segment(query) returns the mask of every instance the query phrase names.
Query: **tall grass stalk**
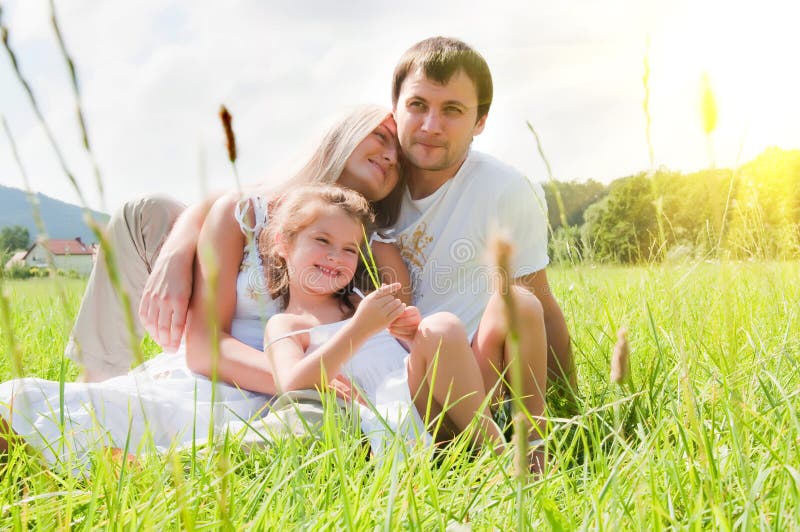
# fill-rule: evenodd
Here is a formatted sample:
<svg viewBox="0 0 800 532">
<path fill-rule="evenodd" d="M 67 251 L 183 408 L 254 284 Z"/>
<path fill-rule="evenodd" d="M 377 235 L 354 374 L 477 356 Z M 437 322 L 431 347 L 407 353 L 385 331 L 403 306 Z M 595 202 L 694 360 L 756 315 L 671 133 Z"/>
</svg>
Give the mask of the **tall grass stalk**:
<svg viewBox="0 0 800 532">
<path fill-rule="evenodd" d="M 508 328 L 505 344 L 505 348 L 510 359 L 511 393 L 513 418 L 515 475 L 517 488 L 517 530 L 526 530 L 524 504 L 524 487 L 527 480 L 530 467 L 528 456 L 528 441 L 529 433 L 526 412 L 522 397 L 523 391 L 523 367 L 520 358 L 520 325 L 512 290 L 512 284 L 510 279 L 512 247 L 511 243 L 501 235 L 493 235 L 492 250 L 497 269 L 499 292 L 503 300 L 505 317 Z"/>
<path fill-rule="evenodd" d="M 68 68 L 73 94 L 75 99 L 76 115 L 82 138 L 82 143 L 92 165 L 96 185 L 100 201 L 100 207 L 104 212 L 106 209 L 105 196 L 102 176 L 95 156 L 90 144 L 89 135 L 87 129 L 87 123 L 84 116 L 80 87 L 74 63 L 70 55 L 67 50 L 56 14 L 54 0 L 50 0 L 51 23 L 59 46 L 60 51 Z"/>
<path fill-rule="evenodd" d="M 526 123 L 528 128 L 533 135 L 536 142 L 538 152 L 547 170 L 548 182 L 552 188 L 553 193 L 556 199 L 559 211 L 560 220 L 562 227 L 568 227 L 566 216 L 566 212 L 560 192 L 556 184 L 556 180 L 553 174 L 550 163 L 546 155 L 539 135 L 531 122 L 528 120 Z M 552 226 L 550 229 L 552 234 Z"/>
<path fill-rule="evenodd" d="M 132 351 L 137 365 L 144 361 L 142 353 L 128 294 L 122 287 L 113 250 L 106 238 L 102 228 L 93 218 L 87 202 L 79 184 L 66 162 L 59 144 L 56 140 L 39 106 L 36 98 L 30 85 L 22 73 L 15 53 L 9 44 L 9 32 L 7 28 L 2 22 L 2 11 L 0 11 L 0 34 L 5 49 L 10 59 L 15 76 L 26 94 L 32 109 L 46 135 L 49 144 L 56 157 L 63 172 L 72 186 L 79 199 L 84 212 L 84 221 L 91 230 L 98 242 L 113 288 L 121 299 L 125 317 L 126 326 L 130 339 Z M 77 79 L 71 61 L 64 48 L 64 55 L 76 87 Z M 54 9 L 51 14 L 54 27 L 59 32 Z M 86 148 L 93 159 L 87 137 Z M 85 134 L 85 128 L 83 123 L 81 131 Z M 81 120 L 83 116 L 82 112 L 78 115 Z M 59 41 L 63 45 L 59 35 Z"/>
<path fill-rule="evenodd" d="M 664 218 L 663 207 L 664 199 L 660 192 L 656 189 L 654 177 L 655 173 L 655 152 L 652 140 L 651 130 L 652 120 L 650 109 L 650 75 L 651 71 L 650 66 L 650 42 L 649 37 L 647 38 L 643 66 L 644 70 L 642 80 L 644 95 L 642 105 L 643 111 L 645 118 L 645 136 L 648 149 L 648 156 L 649 164 L 648 177 L 650 182 L 652 195 L 654 199 L 653 203 L 656 210 L 656 218 L 659 235 L 659 241 L 654 258 L 661 258 L 666 251 L 667 240 L 664 225 Z"/>
</svg>

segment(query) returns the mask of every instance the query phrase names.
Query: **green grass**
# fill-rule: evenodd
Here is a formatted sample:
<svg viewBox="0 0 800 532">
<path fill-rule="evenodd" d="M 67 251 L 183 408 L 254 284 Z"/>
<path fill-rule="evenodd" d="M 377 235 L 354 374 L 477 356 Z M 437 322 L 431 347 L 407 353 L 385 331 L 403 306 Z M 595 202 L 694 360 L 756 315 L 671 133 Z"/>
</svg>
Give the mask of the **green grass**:
<svg viewBox="0 0 800 532">
<path fill-rule="evenodd" d="M 528 483 L 523 508 L 532 529 L 766 528 L 783 530 L 800 528 L 800 399 L 800 316 L 800 263 L 703 263 L 630 268 L 585 266 L 549 270 L 549 276 L 566 315 L 573 338 L 581 392 L 580 415 L 565 418 L 553 405 L 548 441 L 550 472 Z M 497 459 L 487 452 L 471 458 L 458 447 L 433 456 L 422 450 L 405 461 L 369 461 L 363 445 L 343 421 L 332 416 L 320 441 L 287 440 L 247 453 L 229 438 L 214 449 L 145 458 L 125 466 L 98 452 L 89 478 L 46 470 L 35 458 L 16 450 L 0 466 L 0 529 L 50 528 L 269 528 L 442 529 L 453 523 L 470 523 L 474 529 L 514 529 L 518 518 L 510 453 Z M 14 333 L 20 345 L 26 374 L 58 379 L 66 338 L 83 283 L 66 281 L 67 302 L 61 302 L 52 282 L 39 280 L 5 284 L 12 308 Z M 629 328 L 633 379 L 625 390 L 609 382 L 609 359 L 618 327 Z M 3 338 L 0 379 L 11 378 L 10 358 Z M 69 379 L 77 372 L 68 362 L 66 374 Z"/>
</svg>

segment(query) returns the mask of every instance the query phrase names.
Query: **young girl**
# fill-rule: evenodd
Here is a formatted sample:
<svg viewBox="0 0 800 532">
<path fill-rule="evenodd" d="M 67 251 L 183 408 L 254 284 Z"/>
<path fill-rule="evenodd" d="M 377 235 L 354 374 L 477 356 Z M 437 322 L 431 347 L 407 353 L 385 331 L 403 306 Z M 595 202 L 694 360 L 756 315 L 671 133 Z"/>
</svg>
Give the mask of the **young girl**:
<svg viewBox="0 0 800 532">
<path fill-rule="evenodd" d="M 372 217 L 368 202 L 358 193 L 335 186 L 317 186 L 297 189 L 282 199 L 260 241 L 260 249 L 270 267 L 269 286 L 275 299 L 283 302 L 284 311 L 268 320 L 265 331 L 265 350 L 273 365 L 276 386 L 283 391 L 318 387 L 341 373 L 350 379 L 353 387 L 367 405 L 362 410 L 362 427 L 377 455 L 382 451 L 386 425 L 399 432 L 409 441 L 419 436 L 429 443 L 431 439 L 419 413 L 426 413 L 430 394 L 433 403 L 444 408 L 445 416 L 459 432 L 465 430 L 477 415 L 481 418 L 474 442 L 482 445 L 487 439 L 495 446 L 504 440 L 484 403 L 485 395 L 481 374 L 471 351 L 437 356 L 438 339 L 400 331 L 413 330 L 420 319 L 418 311 L 397 299 L 398 283 L 382 286 L 361 300 L 353 289 L 365 227 L 369 227 Z M 410 354 L 387 332 L 387 328 L 410 345 Z"/>
</svg>

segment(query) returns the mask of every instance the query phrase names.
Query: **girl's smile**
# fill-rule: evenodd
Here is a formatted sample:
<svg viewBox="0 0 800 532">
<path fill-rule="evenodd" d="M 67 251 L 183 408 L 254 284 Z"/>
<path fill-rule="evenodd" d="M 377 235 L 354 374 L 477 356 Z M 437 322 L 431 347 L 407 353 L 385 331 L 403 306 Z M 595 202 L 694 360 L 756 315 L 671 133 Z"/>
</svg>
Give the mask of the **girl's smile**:
<svg viewBox="0 0 800 532">
<path fill-rule="evenodd" d="M 361 224 L 335 206 L 321 207 L 320 212 L 313 222 L 298 232 L 290 242 L 278 242 L 279 252 L 286 262 L 289 270 L 290 289 L 321 295 L 334 293 L 346 287 L 354 276 L 359 258 L 358 247 L 363 235 Z"/>
</svg>

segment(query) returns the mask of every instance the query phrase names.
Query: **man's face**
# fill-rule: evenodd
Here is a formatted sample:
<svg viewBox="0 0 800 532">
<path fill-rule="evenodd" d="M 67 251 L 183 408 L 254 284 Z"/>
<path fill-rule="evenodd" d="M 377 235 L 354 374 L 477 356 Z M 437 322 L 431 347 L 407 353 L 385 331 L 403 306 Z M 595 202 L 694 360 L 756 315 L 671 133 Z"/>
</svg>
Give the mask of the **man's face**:
<svg viewBox="0 0 800 532">
<path fill-rule="evenodd" d="M 397 126 L 399 143 L 406 159 L 417 169 L 429 172 L 442 172 L 448 178 L 455 174 L 465 158 L 473 136 L 480 134 L 484 127 L 486 115 L 476 122 L 478 101 L 475 85 L 463 70 L 456 72 L 445 85 L 426 78 L 422 70 L 418 69 L 407 76 L 402 85 L 394 111 Z"/>
</svg>

